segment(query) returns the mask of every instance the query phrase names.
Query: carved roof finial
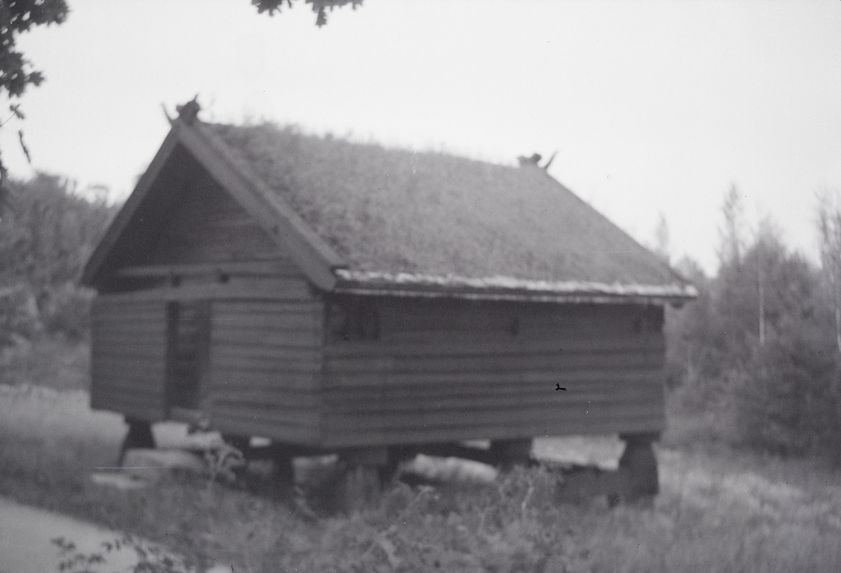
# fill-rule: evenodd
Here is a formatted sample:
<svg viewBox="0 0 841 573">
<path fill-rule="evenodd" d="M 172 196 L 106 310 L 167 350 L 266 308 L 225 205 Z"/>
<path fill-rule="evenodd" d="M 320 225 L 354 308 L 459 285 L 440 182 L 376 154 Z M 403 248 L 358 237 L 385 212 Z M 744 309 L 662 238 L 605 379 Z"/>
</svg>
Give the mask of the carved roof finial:
<svg viewBox="0 0 841 573">
<path fill-rule="evenodd" d="M 520 166 L 533 165 L 538 165 L 542 157 L 539 153 L 534 153 L 530 156 L 518 156 L 518 161 Z"/>
<path fill-rule="evenodd" d="M 176 110 L 179 115 L 179 119 L 188 125 L 192 124 L 196 118 L 201 108 L 197 100 L 199 94 L 196 94 L 193 99 L 182 105 L 176 105 Z"/>
<path fill-rule="evenodd" d="M 530 156 L 524 156 L 522 155 L 517 157 L 520 166 L 536 166 L 548 171 L 548 169 L 557 155 L 558 151 L 555 151 L 547 162 L 541 166 L 540 163 L 542 159 L 542 155 L 538 153 L 534 153 Z"/>
</svg>

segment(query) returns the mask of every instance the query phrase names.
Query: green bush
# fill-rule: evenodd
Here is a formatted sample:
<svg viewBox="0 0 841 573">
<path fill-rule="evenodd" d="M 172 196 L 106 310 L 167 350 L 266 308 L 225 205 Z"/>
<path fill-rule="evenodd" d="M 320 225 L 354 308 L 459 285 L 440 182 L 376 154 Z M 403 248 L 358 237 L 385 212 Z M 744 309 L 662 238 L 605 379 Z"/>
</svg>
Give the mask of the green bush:
<svg viewBox="0 0 841 573">
<path fill-rule="evenodd" d="M 32 338 L 42 329 L 37 305 L 34 297 L 25 285 L 16 285 L 0 289 L 0 348 L 12 345 L 20 338 Z"/>
<path fill-rule="evenodd" d="M 814 322 L 791 321 L 778 332 L 772 333 L 762 346 L 757 345 L 743 375 L 733 389 L 739 422 L 740 436 L 746 443 L 784 454 L 795 454 L 818 451 L 826 453 L 834 451 L 841 426 L 841 383 L 841 368 L 830 332 L 822 332 Z"/>
<path fill-rule="evenodd" d="M 475 484 L 439 489 L 424 487 L 414 489 L 399 483 L 390 488 L 373 508 L 350 515 L 327 520 L 316 547 L 306 543 L 304 551 L 296 537 L 281 537 L 276 550 L 266 557 L 266 564 L 287 563 L 292 568 L 309 571 L 354 572 L 359 571 L 439 571 L 490 572 L 590 571 L 588 552 L 576 547 L 573 529 L 578 530 L 577 516 L 585 508 L 559 504 L 555 499 L 556 477 L 546 470 L 517 468 L 488 486 Z"/>
<path fill-rule="evenodd" d="M 667 371 L 672 378 L 672 403 L 680 415 L 689 415 L 710 422 L 709 435 L 722 435 L 721 428 L 727 428 L 729 441 L 784 454 L 831 452 L 837 457 L 837 437 L 841 431 L 841 355 L 836 345 L 831 303 L 824 287 L 826 277 L 814 265 L 797 253 L 788 251 L 768 225 L 739 258 L 723 261 L 717 276 L 709 280 L 689 264 L 687 269 L 701 290 L 699 300 L 681 310 L 668 312 L 666 333 L 668 341 Z"/>
<path fill-rule="evenodd" d="M 41 319 L 47 332 L 54 334 L 61 334 L 72 340 L 80 340 L 86 338 L 89 332 L 90 324 L 90 312 L 93 295 L 92 291 L 68 282 L 49 290 L 41 312 Z"/>
<path fill-rule="evenodd" d="M 70 182 L 51 175 L 39 174 L 29 180 L 12 182 L 9 206 L 0 211 L 0 290 L 0 346 L 8 346 L 17 338 L 31 338 L 44 330 L 76 339 L 86 337 L 90 294 L 77 285 L 84 264 L 117 208 L 100 199 L 91 199 L 78 192 Z"/>
<path fill-rule="evenodd" d="M 41 336 L 34 341 L 22 339 L 13 345 L 0 349 L 0 385 L 19 386 L 35 386 L 52 388 L 60 390 L 80 390 L 89 388 L 90 372 L 90 350 L 88 342 L 68 340 L 63 336 Z"/>
</svg>

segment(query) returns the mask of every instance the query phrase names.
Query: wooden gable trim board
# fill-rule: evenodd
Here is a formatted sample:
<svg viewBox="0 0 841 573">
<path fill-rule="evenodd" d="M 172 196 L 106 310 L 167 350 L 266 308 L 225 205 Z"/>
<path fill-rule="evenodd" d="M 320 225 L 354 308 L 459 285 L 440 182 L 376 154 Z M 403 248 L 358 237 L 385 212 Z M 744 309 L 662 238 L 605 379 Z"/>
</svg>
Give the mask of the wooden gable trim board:
<svg viewBox="0 0 841 573">
<path fill-rule="evenodd" d="M 169 277 L 173 275 L 184 276 L 225 275 L 256 276 L 276 276 L 285 274 L 285 266 L 273 261 L 226 261 L 219 262 L 188 264 L 167 264 L 145 265 L 127 267 L 117 271 L 116 276 L 130 278 Z"/>
<path fill-rule="evenodd" d="M 331 290 L 337 280 L 332 269 L 346 266 L 338 254 L 309 228 L 297 214 L 238 162 L 234 160 L 210 134 L 196 126 L 190 126 L 176 118 L 167 137 L 130 196 L 90 258 L 83 273 L 82 285 L 94 286 L 108 257 L 150 190 L 178 144 L 182 144 L 208 172 L 267 232 L 283 251 L 287 253 L 312 283 L 323 290 Z"/>
<path fill-rule="evenodd" d="M 228 283 L 213 283 L 173 286 L 164 285 L 140 290 L 117 293 L 99 294 L 113 300 L 138 301 L 162 301 L 197 300 L 201 299 L 226 300 L 298 300 L 306 298 L 306 284 L 302 281 L 278 277 L 274 280 L 266 280 L 265 276 L 255 281 L 245 277 L 233 280 Z"/>
</svg>

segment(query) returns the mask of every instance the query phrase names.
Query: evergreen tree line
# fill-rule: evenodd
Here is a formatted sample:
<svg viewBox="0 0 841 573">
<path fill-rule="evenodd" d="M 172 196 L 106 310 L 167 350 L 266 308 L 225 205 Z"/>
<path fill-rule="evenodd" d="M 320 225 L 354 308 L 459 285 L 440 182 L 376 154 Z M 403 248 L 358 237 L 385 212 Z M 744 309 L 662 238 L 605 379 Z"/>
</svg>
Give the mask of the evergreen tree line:
<svg viewBox="0 0 841 573">
<path fill-rule="evenodd" d="M 687 413 L 702 414 L 712 422 L 709 435 L 785 454 L 821 452 L 841 461 L 841 299 L 839 275 L 841 268 L 841 210 L 828 193 L 820 198 L 815 216 L 821 244 L 821 262 L 817 265 L 784 244 L 774 223 L 765 219 L 750 233 L 737 189 L 731 188 L 723 203 L 718 273 L 709 279 L 693 261 L 683 260 L 676 266 L 699 288 L 700 298 L 678 310 L 670 309 L 667 315 L 668 381 Z"/>
<path fill-rule="evenodd" d="M 78 285 L 82 268 L 115 211 L 115 207 L 106 202 L 104 190 L 97 197 L 89 198 L 67 180 L 52 175 L 40 174 L 27 181 L 9 181 L 9 195 L 0 212 L 0 349 L 22 339 L 31 339 L 43 334 L 60 334 L 76 340 L 87 336 L 91 293 Z"/>
</svg>

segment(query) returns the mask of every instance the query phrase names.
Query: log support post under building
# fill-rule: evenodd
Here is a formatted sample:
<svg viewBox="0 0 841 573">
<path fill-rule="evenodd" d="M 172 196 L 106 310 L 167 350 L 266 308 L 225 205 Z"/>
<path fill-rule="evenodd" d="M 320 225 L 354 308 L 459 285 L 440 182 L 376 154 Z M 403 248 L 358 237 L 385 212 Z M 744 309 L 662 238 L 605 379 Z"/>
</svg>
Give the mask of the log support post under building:
<svg viewBox="0 0 841 573">
<path fill-rule="evenodd" d="M 387 448 L 387 456 L 385 464 L 378 467 L 381 486 L 393 481 L 397 477 L 401 464 L 414 458 L 418 453 L 417 447 L 409 446 L 391 446 Z"/>
<path fill-rule="evenodd" d="M 504 471 L 509 470 L 517 465 L 527 465 L 530 463 L 532 450 L 532 438 L 519 439 L 492 440 L 490 446 L 490 457 L 494 464 Z"/>
<path fill-rule="evenodd" d="M 624 473 L 627 480 L 627 500 L 633 501 L 652 497 L 659 493 L 659 483 L 657 461 L 653 447 L 653 443 L 660 437 L 658 433 L 637 433 L 635 434 L 623 434 L 619 436 L 625 443 L 625 449 L 619 460 L 619 470 Z"/>
<path fill-rule="evenodd" d="M 389 457 L 387 447 L 372 447 L 370 448 L 349 448 L 339 452 L 339 458 L 344 467 L 343 475 L 339 483 L 338 502 L 342 510 L 349 512 L 366 506 L 376 501 L 379 496 L 381 488 L 381 476 L 384 469 L 388 467 Z"/>
<path fill-rule="evenodd" d="M 122 466 L 127 451 L 131 449 L 154 449 L 156 445 L 150 422 L 129 417 L 124 418 L 128 426 L 128 430 L 120 449 L 117 465 Z"/>
<path fill-rule="evenodd" d="M 284 488 L 292 488 L 295 483 L 294 461 L 295 453 L 293 449 L 282 444 L 272 444 L 272 458 L 274 465 L 276 479 L 279 487 Z"/>
</svg>

